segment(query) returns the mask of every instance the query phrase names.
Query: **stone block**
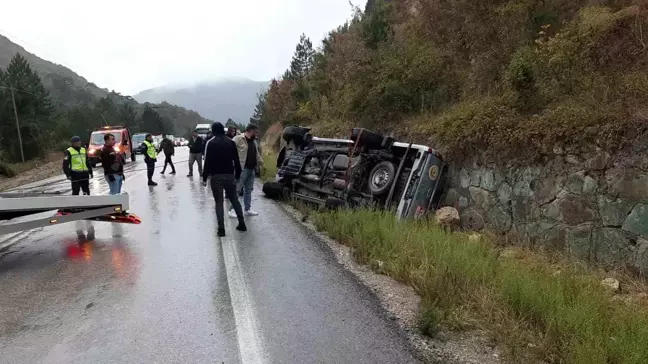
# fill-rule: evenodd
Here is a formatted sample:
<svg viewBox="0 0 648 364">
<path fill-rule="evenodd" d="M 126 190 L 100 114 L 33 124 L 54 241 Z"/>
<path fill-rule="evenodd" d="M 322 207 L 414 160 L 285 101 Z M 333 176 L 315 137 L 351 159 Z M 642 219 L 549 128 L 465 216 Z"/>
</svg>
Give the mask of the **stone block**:
<svg viewBox="0 0 648 364">
<path fill-rule="evenodd" d="M 639 238 L 637 242 L 637 246 L 634 258 L 634 265 L 643 275 L 648 275 L 648 240 Z"/>
<path fill-rule="evenodd" d="M 480 182 L 479 186 L 483 189 L 493 192 L 497 190 L 497 187 L 493 170 L 487 169 L 482 169 L 480 175 Z"/>
<path fill-rule="evenodd" d="M 608 189 L 608 194 L 615 197 L 623 198 L 629 200 L 634 200 L 644 202 L 648 202 L 648 174 L 634 170 L 630 170 L 625 168 L 613 168 L 606 171 L 605 178 Z"/>
<path fill-rule="evenodd" d="M 566 236 L 566 243 L 568 251 L 571 255 L 585 261 L 589 261 L 592 256 L 592 243 L 591 241 L 593 224 L 587 223 L 575 227 L 568 230 Z"/>
<path fill-rule="evenodd" d="M 466 170 L 462 168 L 459 173 L 459 182 L 461 187 L 463 188 L 467 188 L 470 186 L 470 182 L 471 180 L 470 176 Z"/>
<path fill-rule="evenodd" d="M 513 194 L 514 196 L 525 197 L 527 198 L 533 196 L 534 194 L 530 186 L 530 181 L 522 180 L 518 180 L 513 186 Z"/>
<path fill-rule="evenodd" d="M 600 151 L 585 161 L 584 164 L 585 168 L 592 170 L 605 170 L 610 160 L 610 154 L 604 151 Z"/>
<path fill-rule="evenodd" d="M 444 205 L 448 206 L 452 206 L 454 207 L 458 205 L 459 197 L 461 196 L 457 189 L 453 188 L 451 188 L 446 191 L 444 202 Z"/>
<path fill-rule="evenodd" d="M 511 203 L 513 220 L 516 222 L 523 221 L 530 221 L 541 218 L 542 214 L 541 215 L 540 207 L 531 199 L 519 197 L 514 197 Z"/>
<path fill-rule="evenodd" d="M 559 200 L 557 200 L 553 202 L 545 205 L 541 207 L 542 215 L 548 219 L 557 221 L 561 219 L 561 215 L 559 205 Z"/>
<path fill-rule="evenodd" d="M 497 192 L 498 196 L 499 203 L 503 206 L 509 206 L 510 204 L 512 193 L 512 189 L 510 185 L 505 182 L 501 184 L 501 185 Z"/>
<path fill-rule="evenodd" d="M 475 207 L 483 211 L 488 211 L 495 203 L 494 199 L 488 191 L 480 188 L 470 186 L 469 190 L 472 203 Z"/>
<path fill-rule="evenodd" d="M 590 195 L 592 195 L 596 193 L 598 189 L 598 182 L 593 178 L 589 176 L 585 176 L 583 180 L 583 186 L 582 190 L 583 194 Z"/>
<path fill-rule="evenodd" d="M 555 199 L 557 194 L 561 189 L 556 178 L 552 176 L 539 180 L 538 182 L 533 190 L 533 195 L 538 204 L 543 205 Z"/>
<path fill-rule="evenodd" d="M 604 225 L 611 227 L 621 227 L 634 205 L 634 203 L 618 199 L 613 199 L 606 196 L 598 196 L 598 204 L 600 216 Z"/>
<path fill-rule="evenodd" d="M 491 209 L 487 215 L 488 225 L 491 229 L 498 233 L 503 234 L 511 230 L 512 223 L 512 219 L 511 215 L 508 210 L 499 205 L 496 205 Z"/>
<path fill-rule="evenodd" d="M 466 229 L 471 230 L 479 230 L 483 229 L 484 225 L 484 219 L 481 213 L 474 208 L 470 207 L 460 212 L 461 226 Z"/>
<path fill-rule="evenodd" d="M 480 170 L 478 169 L 474 169 L 470 171 L 470 185 L 474 187 L 478 187 L 480 186 L 481 178 Z"/>
<path fill-rule="evenodd" d="M 592 240 L 593 254 L 596 261 L 606 266 L 616 266 L 623 265 L 630 261 L 634 254 L 634 247 L 632 243 L 632 236 L 620 229 L 616 228 L 603 228 L 592 231 Z"/>
<path fill-rule="evenodd" d="M 645 238 L 648 238 L 648 204 L 638 204 L 634 206 L 631 212 L 625 220 L 622 226 L 623 230 L 639 235 Z"/>
<path fill-rule="evenodd" d="M 580 172 L 573 173 L 568 176 L 565 185 L 566 190 L 573 194 L 579 194 L 579 195 L 583 193 L 584 180 L 586 176 L 584 171 L 578 171 Z"/>
<path fill-rule="evenodd" d="M 566 239 L 567 229 L 565 225 L 558 224 L 547 230 L 543 230 L 544 232 L 543 242 L 545 246 L 548 246 L 554 249 L 559 250 L 564 250 L 566 243 Z"/>
<path fill-rule="evenodd" d="M 588 199 L 573 195 L 568 195 L 567 197 L 557 200 L 558 207 L 560 212 L 561 221 L 569 225 L 576 225 L 590 221 L 594 221 L 598 219 L 597 211 L 597 207 L 595 203 Z"/>
</svg>

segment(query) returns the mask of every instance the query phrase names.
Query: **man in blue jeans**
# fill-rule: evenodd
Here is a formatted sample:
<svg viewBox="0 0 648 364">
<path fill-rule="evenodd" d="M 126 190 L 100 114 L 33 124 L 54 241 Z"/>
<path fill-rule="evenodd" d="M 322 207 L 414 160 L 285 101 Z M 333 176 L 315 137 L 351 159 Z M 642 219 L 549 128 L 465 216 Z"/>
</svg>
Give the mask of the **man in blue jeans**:
<svg viewBox="0 0 648 364">
<path fill-rule="evenodd" d="M 253 189 L 257 166 L 263 166 L 263 161 L 256 142 L 259 130 L 257 126 L 253 124 L 248 124 L 244 133 L 236 136 L 232 139 L 236 145 L 242 170 L 237 191 L 243 186 L 244 216 L 255 216 L 259 213 L 251 209 L 251 196 Z M 233 218 L 237 217 L 234 210 L 230 209 L 228 215 Z"/>
<path fill-rule="evenodd" d="M 108 133 L 104 135 L 104 146 L 101 152 L 101 161 L 104 171 L 104 175 L 109 187 L 110 193 L 111 195 L 120 194 L 123 181 L 125 180 L 123 172 L 124 156 L 115 151 L 114 147 L 115 143 L 115 138 L 113 134 Z"/>
</svg>

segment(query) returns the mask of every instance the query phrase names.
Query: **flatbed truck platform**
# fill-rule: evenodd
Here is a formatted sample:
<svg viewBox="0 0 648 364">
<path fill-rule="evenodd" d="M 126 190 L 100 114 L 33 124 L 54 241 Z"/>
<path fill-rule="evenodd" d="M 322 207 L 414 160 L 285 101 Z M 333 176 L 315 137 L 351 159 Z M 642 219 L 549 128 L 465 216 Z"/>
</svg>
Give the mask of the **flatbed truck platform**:
<svg viewBox="0 0 648 364">
<path fill-rule="evenodd" d="M 0 193 L 0 235 L 8 234 L 81 220 L 104 221 L 102 222 L 139 224 L 141 220 L 136 215 L 129 213 L 129 194 L 87 196 L 81 195 L 76 196 L 62 195 L 55 193 Z M 17 222 L 12 222 L 13 219 L 49 212 L 55 212 L 52 216 Z"/>
</svg>

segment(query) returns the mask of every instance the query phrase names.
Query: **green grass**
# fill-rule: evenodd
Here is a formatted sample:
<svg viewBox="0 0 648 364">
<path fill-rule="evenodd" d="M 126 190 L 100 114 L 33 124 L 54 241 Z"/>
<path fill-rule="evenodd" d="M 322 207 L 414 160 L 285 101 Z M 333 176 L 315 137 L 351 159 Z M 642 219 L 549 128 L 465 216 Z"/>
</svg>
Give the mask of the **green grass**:
<svg viewBox="0 0 648 364">
<path fill-rule="evenodd" d="M 264 168 L 261 174 L 261 178 L 264 182 L 273 181 L 277 172 L 276 163 L 277 158 L 276 154 L 272 153 L 263 153 Z"/>
<path fill-rule="evenodd" d="M 512 254 L 500 255 L 498 248 L 486 239 L 471 241 L 466 233 L 447 234 L 425 222 L 397 222 L 392 214 L 368 211 L 353 212 L 340 211 L 313 215 L 313 219 L 317 227 L 339 241 L 350 246 L 356 259 L 361 263 L 367 264 L 375 260 L 384 261 L 382 270 L 396 279 L 413 286 L 422 298 L 419 326 L 422 332 L 432 335 L 442 326 L 457 329 L 484 328 L 492 332 L 497 340 L 506 346 L 515 362 L 527 362 L 532 358 L 545 360 L 552 363 L 596 364 L 625 364 L 648 363 L 648 309 L 640 303 L 629 303 L 616 299 L 599 284 L 601 277 L 598 273 L 568 262 L 554 263 L 544 255 L 521 249 L 511 249 Z"/>
</svg>

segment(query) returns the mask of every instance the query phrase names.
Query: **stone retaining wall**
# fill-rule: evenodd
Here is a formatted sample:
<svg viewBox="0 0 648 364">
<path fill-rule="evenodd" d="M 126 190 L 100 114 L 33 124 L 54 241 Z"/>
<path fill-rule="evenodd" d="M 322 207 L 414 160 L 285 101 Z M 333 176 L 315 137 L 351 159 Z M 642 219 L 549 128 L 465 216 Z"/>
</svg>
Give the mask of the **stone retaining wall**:
<svg viewBox="0 0 648 364">
<path fill-rule="evenodd" d="M 647 142 L 638 144 L 631 150 L 613 156 L 602 150 L 592 147 L 586 151 L 566 151 L 560 147 L 555 147 L 551 156 L 546 157 L 544 162 L 522 167 L 483 162 L 476 159 L 468 162 L 450 165 L 448 187 L 445 204 L 459 209 L 463 227 L 478 230 L 485 228 L 497 233 L 515 235 L 521 242 L 547 245 L 570 253 L 583 260 L 614 266 L 626 266 L 648 272 L 648 159 Z"/>
</svg>

